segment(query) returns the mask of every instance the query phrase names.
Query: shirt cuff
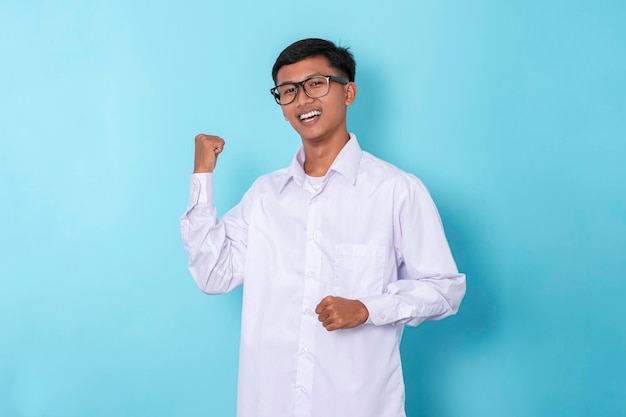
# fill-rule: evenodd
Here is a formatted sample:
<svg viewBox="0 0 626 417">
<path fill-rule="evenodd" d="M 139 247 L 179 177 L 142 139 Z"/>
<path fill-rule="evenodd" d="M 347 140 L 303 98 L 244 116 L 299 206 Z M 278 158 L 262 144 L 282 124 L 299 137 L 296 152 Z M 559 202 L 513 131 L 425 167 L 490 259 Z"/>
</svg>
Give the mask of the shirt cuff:
<svg viewBox="0 0 626 417">
<path fill-rule="evenodd" d="M 369 323 L 378 326 L 390 324 L 408 324 L 416 326 L 427 318 L 418 316 L 418 308 L 414 305 L 410 303 L 401 303 L 397 296 L 392 293 L 387 293 L 363 298 L 359 300 L 365 305 L 368 310 L 370 315 L 366 323 Z"/>
<path fill-rule="evenodd" d="M 193 207 L 197 205 L 205 205 L 212 204 L 213 200 L 213 177 L 212 173 L 196 173 L 191 175 L 190 184 L 189 207 Z"/>
<path fill-rule="evenodd" d="M 392 323 L 397 320 L 395 312 L 395 304 L 392 296 L 388 294 L 379 295 L 361 298 L 360 300 L 366 307 L 369 313 L 369 317 L 366 323 L 370 323 L 378 326 Z"/>
</svg>

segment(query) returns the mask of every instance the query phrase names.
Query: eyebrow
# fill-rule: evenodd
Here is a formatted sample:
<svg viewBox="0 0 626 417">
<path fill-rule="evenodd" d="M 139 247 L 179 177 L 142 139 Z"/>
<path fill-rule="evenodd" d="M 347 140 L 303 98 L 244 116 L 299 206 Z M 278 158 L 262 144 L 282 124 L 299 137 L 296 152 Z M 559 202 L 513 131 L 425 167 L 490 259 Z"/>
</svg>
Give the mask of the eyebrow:
<svg viewBox="0 0 626 417">
<path fill-rule="evenodd" d="M 301 81 L 295 81 L 289 80 L 282 82 L 279 84 L 276 86 L 290 83 L 295 83 L 303 81 L 314 76 L 325 76 L 327 75 L 320 72 L 316 72 L 316 73 L 309 74 L 304 77 Z M 333 76 L 335 75 L 329 74 Z"/>
</svg>

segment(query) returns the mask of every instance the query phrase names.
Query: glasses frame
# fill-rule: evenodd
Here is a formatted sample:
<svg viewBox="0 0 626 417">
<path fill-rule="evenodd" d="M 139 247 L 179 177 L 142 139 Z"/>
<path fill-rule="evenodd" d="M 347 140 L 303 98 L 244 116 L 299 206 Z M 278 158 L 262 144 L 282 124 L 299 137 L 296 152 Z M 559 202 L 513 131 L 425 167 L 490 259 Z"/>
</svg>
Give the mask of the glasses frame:
<svg viewBox="0 0 626 417">
<path fill-rule="evenodd" d="M 270 89 L 270 92 L 274 98 L 277 103 L 282 106 L 291 104 L 295 101 L 298 95 L 301 86 L 304 92 L 308 97 L 313 98 L 320 98 L 326 96 L 330 91 L 330 81 L 334 81 L 344 85 L 348 84 L 350 81 L 345 78 L 329 75 L 314 75 L 302 81 L 298 82 L 289 82 L 278 85 Z M 327 92 L 322 95 L 316 96 L 312 95 L 306 90 L 305 83 L 316 78 L 322 78 L 326 79 L 328 86 Z M 294 85 L 296 90 L 292 101 L 285 103 L 280 103 L 280 96 L 278 92 L 278 88 L 286 85 Z"/>
</svg>

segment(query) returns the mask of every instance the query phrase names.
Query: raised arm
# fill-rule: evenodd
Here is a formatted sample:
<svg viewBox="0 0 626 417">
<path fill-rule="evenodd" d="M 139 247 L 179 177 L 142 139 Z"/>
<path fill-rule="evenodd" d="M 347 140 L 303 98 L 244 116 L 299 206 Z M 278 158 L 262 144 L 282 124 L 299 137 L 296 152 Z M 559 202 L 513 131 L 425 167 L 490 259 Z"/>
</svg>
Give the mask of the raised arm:
<svg viewBox="0 0 626 417">
<path fill-rule="evenodd" d="M 189 264 L 189 269 L 199 288 L 204 292 L 211 294 L 220 294 L 232 290 L 243 282 L 243 269 L 247 244 L 247 225 L 240 204 L 227 213 L 222 219 L 218 219 L 216 209 L 213 203 L 213 171 L 216 165 L 217 157 L 223 150 L 224 140 L 216 136 L 200 134 L 195 137 L 195 149 L 194 172 L 191 177 L 190 195 L 188 207 L 180 220 L 181 233 Z"/>
</svg>

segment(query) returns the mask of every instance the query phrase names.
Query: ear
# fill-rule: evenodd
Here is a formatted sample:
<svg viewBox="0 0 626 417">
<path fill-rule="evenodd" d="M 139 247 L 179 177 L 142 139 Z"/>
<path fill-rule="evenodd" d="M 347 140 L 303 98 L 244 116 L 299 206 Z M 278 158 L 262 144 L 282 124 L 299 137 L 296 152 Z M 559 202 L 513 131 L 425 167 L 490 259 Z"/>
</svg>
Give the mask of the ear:
<svg viewBox="0 0 626 417">
<path fill-rule="evenodd" d="M 357 88 L 355 83 L 353 82 L 349 82 L 349 83 L 345 85 L 345 99 L 344 101 L 346 106 L 350 106 L 354 101 L 356 98 Z"/>
</svg>

